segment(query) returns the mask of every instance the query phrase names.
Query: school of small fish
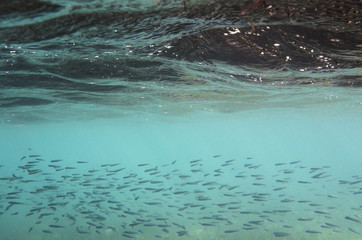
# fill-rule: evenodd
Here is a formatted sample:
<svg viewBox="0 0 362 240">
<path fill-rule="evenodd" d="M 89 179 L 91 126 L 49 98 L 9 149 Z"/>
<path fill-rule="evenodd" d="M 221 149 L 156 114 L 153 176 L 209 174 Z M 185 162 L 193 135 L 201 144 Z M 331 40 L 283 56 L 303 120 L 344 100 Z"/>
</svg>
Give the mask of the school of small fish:
<svg viewBox="0 0 362 240">
<path fill-rule="evenodd" d="M 300 161 L 279 162 L 274 164 L 274 168 L 268 170 L 261 162 L 250 157 L 245 157 L 238 159 L 225 159 L 220 155 L 214 155 L 207 159 L 197 159 L 184 162 L 174 161 L 161 165 L 156 165 L 148 162 L 137 164 L 136 169 L 129 168 L 123 163 L 105 163 L 96 167 L 89 161 L 78 161 L 71 165 L 65 165 L 62 159 L 47 160 L 38 154 L 29 154 L 19 159 L 18 170 L 0 177 L 0 217 L 8 216 L 26 218 L 29 223 L 27 230 L 28 234 L 52 234 L 65 231 L 87 236 L 111 234 L 119 239 L 180 239 L 208 239 L 216 237 L 220 239 L 241 239 L 244 233 L 263 232 L 272 238 L 281 238 L 290 239 L 295 233 L 313 236 L 325 234 L 343 234 L 347 232 L 362 239 L 362 175 L 354 175 L 347 179 L 338 179 L 329 173 L 330 166 L 307 167 Z M 219 168 L 210 169 L 211 162 Z"/>
</svg>

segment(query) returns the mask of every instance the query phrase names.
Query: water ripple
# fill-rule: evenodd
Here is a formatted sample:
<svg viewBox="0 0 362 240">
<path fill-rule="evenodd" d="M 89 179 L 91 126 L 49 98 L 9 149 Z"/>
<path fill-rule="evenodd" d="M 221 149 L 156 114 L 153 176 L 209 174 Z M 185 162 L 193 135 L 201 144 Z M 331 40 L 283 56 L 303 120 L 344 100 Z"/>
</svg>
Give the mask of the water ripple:
<svg viewBox="0 0 362 240">
<path fill-rule="evenodd" d="M 205 102 L 209 102 L 208 109 L 222 109 L 226 104 L 238 106 L 242 110 L 250 99 L 262 99 L 270 93 L 276 97 L 274 106 L 280 106 L 285 94 L 290 95 L 288 86 L 361 87 L 361 17 L 358 0 L 324 2 L 320 1 L 258 1 L 254 3 L 247 1 L 187 1 L 187 12 L 180 1 L 157 1 L 152 3 L 139 1 L 87 1 L 86 5 L 74 0 L 63 0 L 56 3 L 48 1 L 3 1 L 0 10 L 1 15 L 0 34 L 0 85 L 1 107 L 7 113 L 17 111 L 16 107 L 34 106 L 39 108 L 52 105 L 83 109 L 90 105 L 99 107 L 110 106 L 116 111 L 118 106 L 123 111 L 153 109 L 168 105 L 168 113 L 177 102 L 179 109 L 183 105 L 205 110 Z M 297 103 L 302 98 L 295 98 Z"/>
</svg>

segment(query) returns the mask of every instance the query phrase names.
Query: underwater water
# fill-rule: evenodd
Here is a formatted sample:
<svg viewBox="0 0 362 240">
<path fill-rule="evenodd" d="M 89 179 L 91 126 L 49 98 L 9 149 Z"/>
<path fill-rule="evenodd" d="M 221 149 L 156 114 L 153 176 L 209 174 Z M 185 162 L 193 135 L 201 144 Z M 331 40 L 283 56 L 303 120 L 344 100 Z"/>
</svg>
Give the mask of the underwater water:
<svg viewBox="0 0 362 240">
<path fill-rule="evenodd" d="M 362 137 L 361 18 L 359 1 L 185 1 L 154 0 L 142 1 L 91 0 L 31 1 L 2 1 L 0 8 L 0 240 L 127 239 L 169 239 L 202 240 L 279 239 L 301 240 L 318 239 L 362 239 Z"/>
</svg>

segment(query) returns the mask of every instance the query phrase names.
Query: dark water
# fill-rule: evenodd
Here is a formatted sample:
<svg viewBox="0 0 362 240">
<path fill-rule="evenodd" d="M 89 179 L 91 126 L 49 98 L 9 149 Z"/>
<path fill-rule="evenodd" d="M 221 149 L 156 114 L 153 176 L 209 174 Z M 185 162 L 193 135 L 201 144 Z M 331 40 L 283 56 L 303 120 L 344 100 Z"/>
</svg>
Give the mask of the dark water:
<svg viewBox="0 0 362 240">
<path fill-rule="evenodd" d="M 181 1 L 7 1 L 1 3 L 0 29 L 1 119 L 16 122 L 72 118 L 85 112 L 88 118 L 118 116 L 130 113 L 159 113 L 180 114 L 197 111 L 214 111 L 229 112 L 249 110 L 251 101 L 255 109 L 262 107 L 291 107 L 320 104 L 320 94 L 327 98 L 333 95 L 346 96 L 350 104 L 360 104 L 352 96 L 360 94 L 361 78 L 361 24 L 360 1 L 262 1 L 255 4 L 251 1 L 187 1 L 185 12 Z M 336 87 L 349 88 L 348 93 L 341 89 Z"/>
</svg>

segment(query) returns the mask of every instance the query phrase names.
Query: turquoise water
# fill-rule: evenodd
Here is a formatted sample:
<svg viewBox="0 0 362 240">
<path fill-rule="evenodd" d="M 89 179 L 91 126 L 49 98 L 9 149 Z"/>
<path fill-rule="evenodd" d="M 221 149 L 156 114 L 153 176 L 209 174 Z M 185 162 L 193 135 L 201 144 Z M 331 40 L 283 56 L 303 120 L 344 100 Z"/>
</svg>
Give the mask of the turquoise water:
<svg viewBox="0 0 362 240">
<path fill-rule="evenodd" d="M 211 115 L 183 118 L 170 118 L 155 120 L 142 120 L 132 118 L 18 125 L 2 125 L 1 130 L 2 161 L 1 176 L 1 225 L 2 239 L 126 239 L 130 236 L 136 239 L 274 239 L 280 231 L 288 239 L 360 239 L 361 213 L 361 162 L 362 152 L 359 142 L 362 131 L 359 115 L 349 114 L 342 116 L 323 116 L 293 113 L 275 114 L 260 111 L 249 116 L 236 116 L 232 114 Z M 31 174 L 20 167 L 36 161 L 30 169 L 39 169 L 39 173 Z M 48 227 L 57 224 L 62 228 Z M 232 233 L 224 233 L 229 230 L 237 230 Z M 20 204 L 11 205 L 11 200 Z M 309 230 L 319 233 L 305 233 Z M 53 164 L 52 160 L 62 160 Z M 350 216 L 355 222 L 345 218 Z M 106 164 L 117 164 L 112 167 Z M 77 229 L 86 233 L 78 233 Z"/>
<path fill-rule="evenodd" d="M 5 1 L 0 10 L 0 240 L 126 239 L 147 240 L 159 239 L 216 240 L 264 239 L 319 240 L 362 239 L 362 168 L 361 127 L 362 113 L 360 19 L 357 0 L 332 3 L 287 1 L 187 1 L 186 11 L 181 1 L 89 1 L 63 0 L 59 1 Z"/>
</svg>

